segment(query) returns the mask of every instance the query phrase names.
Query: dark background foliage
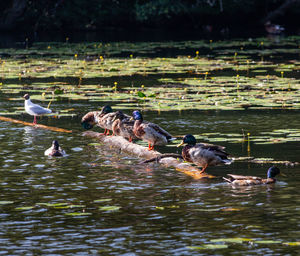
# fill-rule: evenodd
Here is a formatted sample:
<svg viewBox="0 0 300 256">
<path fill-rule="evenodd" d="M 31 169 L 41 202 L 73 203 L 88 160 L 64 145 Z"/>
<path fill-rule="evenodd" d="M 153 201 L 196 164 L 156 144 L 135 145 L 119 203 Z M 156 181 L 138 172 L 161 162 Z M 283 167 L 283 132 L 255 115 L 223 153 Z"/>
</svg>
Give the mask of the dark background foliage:
<svg viewBox="0 0 300 256">
<path fill-rule="evenodd" d="M 138 28 L 181 29 L 187 30 L 201 29 L 210 31 L 215 30 L 221 31 L 225 29 L 253 29 L 258 27 L 262 27 L 267 20 L 283 25 L 293 30 L 297 30 L 299 25 L 300 4 L 300 0 L 182 0 L 90 0 L 9 0 L 0 2 L 0 30 L 9 30 L 35 31 L 44 30 L 97 30 L 111 28 L 133 29 Z"/>
</svg>

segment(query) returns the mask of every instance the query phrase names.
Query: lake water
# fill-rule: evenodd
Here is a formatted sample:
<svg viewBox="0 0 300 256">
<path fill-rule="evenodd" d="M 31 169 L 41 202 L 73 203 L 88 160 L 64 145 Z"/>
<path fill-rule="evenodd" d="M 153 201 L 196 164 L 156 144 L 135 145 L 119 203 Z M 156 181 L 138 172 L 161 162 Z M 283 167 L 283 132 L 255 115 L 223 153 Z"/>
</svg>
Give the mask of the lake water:
<svg viewBox="0 0 300 256">
<path fill-rule="evenodd" d="M 230 173 L 264 176 L 270 164 L 256 164 L 245 162 L 236 162 L 229 166 L 209 167 L 208 172 L 219 177 L 209 180 L 195 180 L 173 169 L 166 169 L 156 164 L 141 165 L 136 157 L 119 153 L 104 146 L 97 149 L 89 144 L 97 141 L 81 136 L 80 117 L 92 108 L 91 104 L 77 102 L 78 118 L 64 118 L 58 119 L 43 117 L 39 122 L 47 125 L 51 125 L 74 130 L 70 135 L 0 121 L 1 137 L 0 144 L 1 166 L 0 178 L 1 188 L 1 233 L 0 246 L 2 255 L 195 255 L 204 254 L 225 255 L 243 253 L 249 255 L 296 255 L 300 246 L 284 244 L 299 241 L 299 202 L 298 189 L 300 181 L 300 166 L 291 167 L 278 165 L 286 177 L 278 176 L 278 182 L 272 185 L 241 188 L 234 188 L 224 183 L 220 177 Z M 159 124 L 174 134 L 218 132 L 225 134 L 240 133 L 242 129 L 254 135 L 273 131 L 274 129 L 299 128 L 299 111 L 275 111 L 194 111 L 172 112 L 144 112 L 145 118 Z M 279 144 L 263 145 L 251 145 L 250 156 L 272 158 L 278 160 L 299 161 L 299 141 Z M 44 150 L 50 146 L 53 139 L 57 139 L 69 155 L 63 158 L 48 158 L 43 155 Z M 248 156 L 247 143 L 223 143 L 233 156 Z M 160 151 L 171 152 L 180 152 L 174 147 L 162 147 Z M 243 238 L 225 242 L 216 239 Z M 197 248 L 208 244 L 214 248 L 202 249 Z M 31 121 L 32 117 L 25 115 L 21 119 Z M 52 106 L 58 109 L 62 106 L 57 103 Z"/>
<path fill-rule="evenodd" d="M 223 145 L 233 157 L 252 157 L 263 162 L 236 161 L 229 166 L 208 167 L 207 172 L 217 177 L 209 180 L 197 180 L 171 168 L 164 168 L 157 163 L 142 165 L 137 157 L 122 153 L 107 146 L 95 144 L 97 140 L 82 136 L 81 117 L 87 112 L 100 109 L 104 102 L 98 103 L 77 99 L 52 101 L 52 110 L 74 109 L 71 115 L 63 115 L 59 118 L 49 117 L 38 118 L 38 123 L 72 130 L 72 133 L 61 133 L 0 121 L 0 218 L 0 255 L 122 255 L 126 256 L 147 255 L 298 255 L 300 251 L 300 199 L 299 195 L 300 175 L 300 165 L 292 164 L 300 161 L 299 126 L 300 109 L 284 109 L 212 110 L 203 110 L 202 106 L 195 105 L 194 110 L 143 111 L 144 119 L 158 124 L 177 137 L 192 133 L 201 141 Z M 0 91 L 0 112 L 7 112 L 13 118 L 33 122 L 33 117 L 26 114 L 13 114 L 23 108 L 22 94 L 30 83 L 30 75 L 20 84 L 17 73 L 3 79 L 7 86 L 17 86 L 7 93 Z M 286 176 L 279 176 L 276 184 L 249 187 L 233 188 L 221 179 L 228 173 L 266 177 L 266 170 L 275 162 Z M 44 156 L 44 152 L 55 138 L 69 155 L 62 158 L 51 158 Z M 48 79 L 36 79 L 38 85 L 45 83 L 56 84 L 61 80 L 65 82 L 63 77 L 57 78 L 51 74 Z M 175 144 L 156 148 L 161 152 L 181 153 Z M 295 69 L 291 73 L 286 72 L 284 76 L 296 76 L 299 72 Z M 125 75 L 126 83 L 130 84 L 133 78 Z M 32 100 L 44 106 L 49 102 Z M 125 107 L 124 112 L 130 114 L 132 110 Z M 113 107 L 118 108 L 117 102 L 110 102 Z M 103 132 L 100 128 L 94 127 L 95 131 Z M 149 86 L 154 78 L 150 76 Z M 298 54 L 293 51 L 293 59 Z M 182 74 L 169 74 L 177 77 Z M 40 95 L 42 91 L 32 92 Z M 143 82 L 147 85 L 146 75 Z M 99 77 L 93 82 L 98 84 Z M 170 48 L 169 55 L 173 54 Z"/>
</svg>

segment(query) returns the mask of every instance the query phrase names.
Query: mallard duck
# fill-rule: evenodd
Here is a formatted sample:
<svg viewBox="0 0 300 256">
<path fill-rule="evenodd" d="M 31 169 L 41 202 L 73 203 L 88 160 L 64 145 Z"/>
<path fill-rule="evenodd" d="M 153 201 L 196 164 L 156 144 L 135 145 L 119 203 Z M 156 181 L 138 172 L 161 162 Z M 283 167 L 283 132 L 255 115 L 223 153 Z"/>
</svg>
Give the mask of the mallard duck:
<svg viewBox="0 0 300 256">
<path fill-rule="evenodd" d="M 129 140 L 129 142 L 132 142 L 133 139 L 138 139 L 135 135 L 133 131 L 134 123 L 134 121 L 130 121 L 130 119 L 128 115 L 126 115 L 121 111 L 117 111 L 113 122 L 112 127 L 113 135 L 116 135 L 121 136 Z"/>
<path fill-rule="evenodd" d="M 264 179 L 260 177 L 252 176 L 244 176 L 240 175 L 226 174 L 230 177 L 228 178 L 223 177 L 224 180 L 233 185 L 242 186 L 258 185 L 263 184 L 268 184 L 275 183 L 276 181 L 275 176 L 279 174 L 280 174 L 280 169 L 274 166 L 273 166 L 269 168 L 267 172 L 267 177 L 268 178 Z"/>
<path fill-rule="evenodd" d="M 143 117 L 141 113 L 137 110 L 133 112 L 133 119 L 135 120 L 134 124 L 133 131 L 136 137 L 143 140 L 148 142 L 148 149 L 150 150 L 154 150 L 154 145 L 165 145 L 176 138 L 171 137 L 173 136 L 159 126 L 153 123 L 143 121 Z"/>
<path fill-rule="evenodd" d="M 84 129 L 92 129 L 94 125 L 96 125 L 106 130 L 102 133 L 105 135 L 109 135 L 109 130 L 112 130 L 112 125 L 114 116 L 117 115 L 113 111 L 111 107 L 107 105 L 103 106 L 105 107 L 102 107 L 101 111 L 95 111 L 89 112 L 85 115 L 82 117 L 81 124 L 82 125 Z"/>
<path fill-rule="evenodd" d="M 33 124 L 37 124 L 36 116 L 40 116 L 46 114 L 48 114 L 52 112 L 50 109 L 44 108 L 37 104 L 35 104 L 31 102 L 29 94 L 25 94 L 23 97 L 25 100 L 24 107 L 25 105 L 25 111 L 29 114 L 34 116 Z"/>
<path fill-rule="evenodd" d="M 196 140 L 194 136 L 189 134 L 184 137 L 182 142 L 178 145 L 178 147 L 186 143 L 186 144 L 182 150 L 182 156 L 185 161 L 190 162 L 202 167 L 201 174 L 205 171 L 208 166 L 214 166 L 222 164 L 231 164 L 232 160 L 228 159 L 229 154 L 224 151 L 225 147 L 222 146 L 203 143 L 196 144 Z"/>
<path fill-rule="evenodd" d="M 52 146 L 44 152 L 44 155 L 49 156 L 65 156 L 66 154 L 64 150 L 60 147 L 58 142 L 59 141 L 55 140 L 52 142 Z"/>
</svg>

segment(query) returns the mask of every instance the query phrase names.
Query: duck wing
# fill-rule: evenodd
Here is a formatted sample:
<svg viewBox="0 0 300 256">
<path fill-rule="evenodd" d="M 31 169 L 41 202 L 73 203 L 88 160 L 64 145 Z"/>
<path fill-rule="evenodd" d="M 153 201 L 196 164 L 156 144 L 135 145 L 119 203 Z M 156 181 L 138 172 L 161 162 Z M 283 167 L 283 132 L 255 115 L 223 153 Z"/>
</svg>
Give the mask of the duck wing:
<svg viewBox="0 0 300 256">
<path fill-rule="evenodd" d="M 225 147 L 218 145 L 208 144 L 204 143 L 200 143 L 196 145 L 196 146 L 202 149 L 210 151 L 217 156 L 224 160 L 227 160 L 227 158 L 230 154 L 229 155 L 226 151 L 225 153 Z"/>
<path fill-rule="evenodd" d="M 152 123 L 148 123 L 147 125 L 149 125 L 147 126 L 153 129 L 160 134 L 166 137 L 168 141 L 169 140 L 172 140 L 173 136 L 172 138 L 172 135 L 162 128 L 156 124 Z"/>
<path fill-rule="evenodd" d="M 263 180 L 261 177 L 251 176 L 235 175 L 231 174 L 227 174 L 228 177 L 229 175 L 231 181 L 232 179 L 235 180 Z"/>
</svg>

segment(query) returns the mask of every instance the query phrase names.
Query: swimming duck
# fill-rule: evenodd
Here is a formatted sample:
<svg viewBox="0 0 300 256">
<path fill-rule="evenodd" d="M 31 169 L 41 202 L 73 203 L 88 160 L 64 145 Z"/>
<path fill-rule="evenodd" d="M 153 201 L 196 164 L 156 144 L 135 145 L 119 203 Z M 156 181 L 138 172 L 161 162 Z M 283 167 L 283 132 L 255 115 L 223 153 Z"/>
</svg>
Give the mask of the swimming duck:
<svg viewBox="0 0 300 256">
<path fill-rule="evenodd" d="M 112 128 L 113 119 L 116 114 L 115 113 L 109 105 L 106 105 L 102 107 L 101 111 L 95 111 L 89 112 L 85 115 L 82 117 L 81 124 L 82 125 L 84 129 L 92 129 L 94 125 L 96 125 L 106 130 L 102 133 L 105 135 L 109 135 L 110 131 Z"/>
<path fill-rule="evenodd" d="M 29 114 L 34 116 L 33 124 L 37 124 L 36 116 L 40 116 L 46 114 L 48 114 L 52 112 L 50 109 L 44 108 L 37 104 L 35 104 L 31 102 L 29 94 L 25 94 L 23 97 L 25 100 L 24 107 L 25 105 L 25 111 Z"/>
<path fill-rule="evenodd" d="M 49 156 L 62 156 L 66 155 L 65 151 L 60 147 L 58 142 L 59 141 L 55 140 L 52 142 L 52 146 L 44 152 L 44 155 Z"/>
<path fill-rule="evenodd" d="M 126 115 L 121 111 L 117 111 L 113 122 L 112 127 L 113 135 L 116 135 L 121 136 L 129 140 L 129 142 L 132 142 L 133 139 L 138 139 L 135 135 L 133 131 L 134 123 L 134 121 L 130 121 L 130 119 L 128 115 Z"/>
<path fill-rule="evenodd" d="M 264 25 L 267 32 L 270 34 L 276 35 L 277 33 L 277 35 L 281 33 L 285 30 L 285 28 L 279 25 L 275 24 L 273 24 L 269 21 L 267 21 Z"/>
<path fill-rule="evenodd" d="M 264 179 L 260 177 L 252 176 L 244 176 L 240 175 L 226 174 L 230 177 L 228 178 L 223 177 L 224 180 L 233 185 L 243 186 L 247 186 L 264 184 L 268 184 L 275 183 L 276 181 L 275 176 L 279 174 L 280 174 L 280 169 L 274 166 L 273 166 L 269 168 L 267 172 L 267 177 L 268 178 Z"/>
<path fill-rule="evenodd" d="M 137 110 L 133 112 L 133 119 L 135 120 L 134 124 L 133 131 L 136 137 L 143 140 L 148 142 L 148 149 L 150 150 L 154 150 L 154 145 L 165 145 L 172 140 L 176 139 L 172 137 L 173 136 L 159 126 L 153 123 L 143 121 L 143 117 L 141 113 Z"/>
<path fill-rule="evenodd" d="M 225 147 L 222 146 L 203 143 L 196 144 L 196 140 L 194 136 L 189 134 L 184 137 L 182 142 L 176 147 L 178 147 L 186 143 L 186 144 L 182 150 L 182 156 L 185 161 L 190 162 L 202 167 L 201 174 L 205 171 L 208 166 L 214 166 L 222 164 L 231 164 L 232 160 L 228 159 L 229 154 L 224 151 Z"/>
</svg>

